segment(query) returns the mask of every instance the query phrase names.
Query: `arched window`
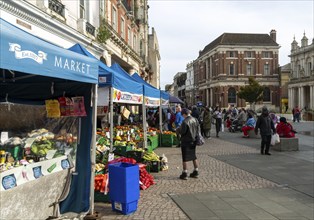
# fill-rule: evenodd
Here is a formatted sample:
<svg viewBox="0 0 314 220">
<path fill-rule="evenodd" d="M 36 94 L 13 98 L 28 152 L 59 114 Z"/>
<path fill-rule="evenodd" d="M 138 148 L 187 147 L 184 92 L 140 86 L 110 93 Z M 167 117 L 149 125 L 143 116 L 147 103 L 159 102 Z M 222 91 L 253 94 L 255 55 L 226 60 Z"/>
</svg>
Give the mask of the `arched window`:
<svg viewBox="0 0 314 220">
<path fill-rule="evenodd" d="M 263 101 L 266 102 L 270 102 L 271 100 L 270 93 L 270 89 L 267 87 L 265 87 L 263 93 Z"/>
<path fill-rule="evenodd" d="M 235 88 L 232 87 L 228 89 L 228 103 L 234 103 L 235 105 L 236 101 L 236 92 Z"/>
</svg>

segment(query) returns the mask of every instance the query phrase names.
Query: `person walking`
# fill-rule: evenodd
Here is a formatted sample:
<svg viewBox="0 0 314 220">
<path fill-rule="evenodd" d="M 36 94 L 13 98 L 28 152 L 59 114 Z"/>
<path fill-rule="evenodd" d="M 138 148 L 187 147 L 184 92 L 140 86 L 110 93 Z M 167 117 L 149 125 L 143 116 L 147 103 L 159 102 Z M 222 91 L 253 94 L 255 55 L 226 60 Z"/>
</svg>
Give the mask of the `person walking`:
<svg viewBox="0 0 314 220">
<path fill-rule="evenodd" d="M 193 161 L 194 170 L 190 175 L 190 177 L 194 178 L 198 178 L 199 174 L 198 169 L 198 163 L 196 155 L 196 137 L 199 131 L 199 124 L 197 120 L 198 119 L 196 119 L 190 115 L 190 110 L 184 108 L 181 112 L 184 118 L 184 120 L 181 125 L 180 133 L 181 135 L 181 147 L 182 159 L 183 169 L 182 174 L 178 177 L 183 180 L 187 180 L 188 178 L 188 171 L 187 162 L 192 161 Z"/>
<path fill-rule="evenodd" d="M 209 139 L 211 138 L 210 135 L 211 137 L 210 133 L 212 120 L 212 116 L 210 111 L 208 107 L 205 107 L 205 109 L 203 113 L 203 123 L 202 125 L 203 129 L 203 133 L 204 137 L 208 138 Z"/>
<path fill-rule="evenodd" d="M 222 115 L 221 108 L 220 108 L 217 106 L 214 111 L 213 116 L 213 117 L 216 121 L 215 125 L 216 127 L 216 137 L 219 137 L 219 132 L 221 131 L 222 119 Z"/>
<path fill-rule="evenodd" d="M 295 106 L 297 107 L 293 108 L 292 112 L 293 116 L 293 122 L 298 121 L 296 122 L 300 122 L 300 114 L 301 112 L 298 106 Z"/>
<path fill-rule="evenodd" d="M 256 135 L 258 134 L 258 130 L 260 130 L 261 138 L 261 154 L 271 155 L 269 151 L 272 133 L 276 133 L 276 128 L 275 130 L 274 124 L 272 120 L 269 115 L 269 112 L 266 106 L 265 105 L 262 109 L 262 113 L 261 114 L 258 118 L 256 123 L 255 130 Z"/>
<path fill-rule="evenodd" d="M 176 113 L 175 126 L 178 143 L 177 147 L 180 147 L 180 139 L 181 135 L 180 132 L 180 127 L 184 119 L 184 118 L 181 113 L 181 106 L 176 106 Z"/>
</svg>

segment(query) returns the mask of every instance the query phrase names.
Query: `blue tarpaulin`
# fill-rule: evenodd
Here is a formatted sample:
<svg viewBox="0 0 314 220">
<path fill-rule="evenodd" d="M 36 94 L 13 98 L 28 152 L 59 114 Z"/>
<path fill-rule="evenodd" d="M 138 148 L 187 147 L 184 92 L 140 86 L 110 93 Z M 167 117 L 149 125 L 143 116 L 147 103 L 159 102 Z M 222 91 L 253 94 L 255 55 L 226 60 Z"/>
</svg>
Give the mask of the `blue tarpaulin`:
<svg viewBox="0 0 314 220">
<path fill-rule="evenodd" d="M 139 83 L 133 80 L 132 78 L 131 82 L 128 77 L 125 74 L 110 68 L 100 61 L 98 61 L 99 69 L 98 73 L 99 75 L 99 86 L 111 86 L 117 89 L 125 92 L 129 92 L 135 94 L 143 94 L 143 86 Z M 68 49 L 70 50 L 84 55 L 96 59 L 91 53 L 79 44 L 75 44 L 75 45 Z"/>
<path fill-rule="evenodd" d="M 97 60 L 83 56 L 77 53 L 64 49 L 40 39 L 1 19 L 0 18 L 1 41 L 0 68 L 31 74 L 71 80 L 96 84 L 98 81 L 98 71 Z"/>
<path fill-rule="evenodd" d="M 156 98 L 160 98 L 160 90 L 154 87 L 148 83 L 141 77 L 136 73 L 135 72 L 132 76 L 132 78 L 133 78 L 138 82 L 144 85 L 144 96 L 146 96 Z"/>
<path fill-rule="evenodd" d="M 93 84 L 98 84 L 98 65 L 97 60 L 79 54 L 56 46 L 26 32 L 0 18 L 1 43 L 0 66 L 1 71 L 0 92 L 0 102 L 5 101 L 32 104 L 44 104 L 45 100 L 51 99 L 55 99 L 65 94 L 70 97 L 73 96 L 84 96 L 84 103 L 87 116 L 81 118 L 82 135 L 80 137 L 80 142 L 77 146 L 76 163 L 76 169 L 77 175 L 73 176 L 69 196 L 61 205 L 61 212 L 74 212 L 78 213 L 88 211 L 90 206 L 89 196 L 90 194 L 91 162 L 90 151 L 92 132 L 92 119 L 91 94 Z"/>
</svg>

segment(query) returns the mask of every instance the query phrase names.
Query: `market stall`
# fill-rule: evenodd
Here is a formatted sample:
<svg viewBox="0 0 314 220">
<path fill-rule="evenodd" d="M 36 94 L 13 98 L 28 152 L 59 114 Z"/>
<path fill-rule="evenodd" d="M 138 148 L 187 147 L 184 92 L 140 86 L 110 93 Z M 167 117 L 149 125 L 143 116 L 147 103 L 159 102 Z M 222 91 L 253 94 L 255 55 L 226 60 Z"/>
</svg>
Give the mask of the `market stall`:
<svg viewBox="0 0 314 220">
<path fill-rule="evenodd" d="M 97 91 L 98 75 L 98 69 L 97 60 L 63 49 L 38 38 L 1 19 L 0 18 L 1 42 L 1 54 L 0 67 L 1 71 L 0 96 L 1 121 L 0 125 L 1 139 L 1 186 L 0 191 L 1 219 L 45 219 L 51 216 L 58 216 L 59 212 L 64 213 L 72 212 L 76 213 L 87 212 L 90 207 L 89 197 L 90 193 L 91 167 L 90 149 L 93 141 L 92 132 L 96 133 L 92 115 L 95 110 L 97 100 L 94 95 Z"/>
</svg>

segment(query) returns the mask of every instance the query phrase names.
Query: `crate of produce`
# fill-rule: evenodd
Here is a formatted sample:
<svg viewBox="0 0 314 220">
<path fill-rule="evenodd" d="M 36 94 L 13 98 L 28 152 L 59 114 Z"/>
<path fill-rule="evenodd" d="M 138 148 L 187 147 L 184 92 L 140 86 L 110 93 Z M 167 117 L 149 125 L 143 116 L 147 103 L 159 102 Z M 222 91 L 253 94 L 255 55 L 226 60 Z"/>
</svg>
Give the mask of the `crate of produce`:
<svg viewBox="0 0 314 220">
<path fill-rule="evenodd" d="M 149 141 L 153 151 L 155 149 L 158 147 L 158 135 L 154 135 L 156 136 L 150 136 L 148 137 L 148 141 Z"/>
<path fill-rule="evenodd" d="M 151 161 L 150 164 L 150 172 L 154 172 L 158 173 L 160 170 L 160 161 Z"/>
<path fill-rule="evenodd" d="M 139 167 L 137 164 L 125 163 L 115 163 L 109 165 L 109 176 L 110 176 L 109 180 L 110 198 L 112 205 L 112 209 L 126 215 L 131 213 L 137 210 L 137 206 L 138 200 L 140 196 L 139 173 Z"/>
<path fill-rule="evenodd" d="M 171 134 L 162 134 L 161 145 L 163 147 L 172 147 L 173 143 L 173 135 Z"/>
<path fill-rule="evenodd" d="M 122 156 L 126 156 L 127 152 L 131 150 L 132 150 L 132 146 L 114 146 L 115 150 L 114 151 L 115 154 Z"/>
<path fill-rule="evenodd" d="M 136 160 L 137 163 L 138 161 L 138 163 L 142 161 L 144 153 L 143 151 L 139 151 L 131 150 L 126 152 L 126 157 L 128 158 L 132 158 Z"/>
<path fill-rule="evenodd" d="M 110 198 L 109 194 L 105 194 L 98 191 L 95 191 L 94 194 L 94 202 L 99 202 L 110 203 Z"/>
</svg>

